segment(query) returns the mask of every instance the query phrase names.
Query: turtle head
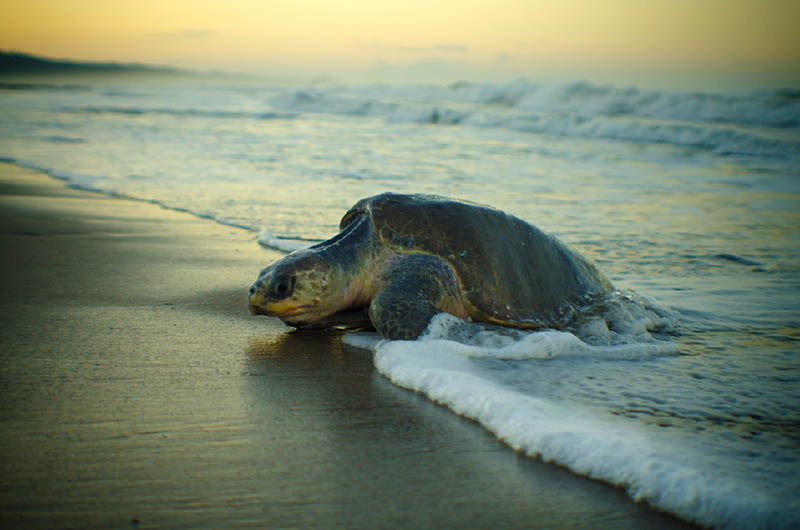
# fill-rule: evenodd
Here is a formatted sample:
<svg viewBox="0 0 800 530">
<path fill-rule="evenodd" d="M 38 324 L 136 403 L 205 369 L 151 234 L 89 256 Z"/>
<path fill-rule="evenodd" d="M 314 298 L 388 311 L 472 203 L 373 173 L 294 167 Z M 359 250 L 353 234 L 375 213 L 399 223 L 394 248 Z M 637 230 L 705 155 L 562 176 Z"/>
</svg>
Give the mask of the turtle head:
<svg viewBox="0 0 800 530">
<path fill-rule="evenodd" d="M 321 253 L 313 249 L 305 249 L 293 253 L 264 268 L 250 288 L 249 304 L 251 313 L 275 316 L 292 325 L 299 325 L 314 322 L 339 311 L 342 304 L 341 297 L 337 292 L 337 273 Z"/>
<path fill-rule="evenodd" d="M 370 222 L 365 215 L 350 215 L 339 234 L 328 240 L 288 255 L 263 269 L 251 287 L 249 302 L 251 313 L 277 316 L 290 325 L 297 326 L 314 323 L 343 310 L 368 304 L 375 290 L 375 265 L 380 262 L 380 249 L 376 247 Z"/>
</svg>

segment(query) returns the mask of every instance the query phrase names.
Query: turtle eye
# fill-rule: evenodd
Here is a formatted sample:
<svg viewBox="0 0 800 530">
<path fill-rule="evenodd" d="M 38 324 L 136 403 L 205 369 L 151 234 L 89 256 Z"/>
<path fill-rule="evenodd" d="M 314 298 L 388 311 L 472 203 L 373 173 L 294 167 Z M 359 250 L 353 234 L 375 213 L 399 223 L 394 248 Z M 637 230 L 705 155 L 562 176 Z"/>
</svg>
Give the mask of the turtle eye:
<svg viewBox="0 0 800 530">
<path fill-rule="evenodd" d="M 289 296 L 292 292 L 294 288 L 296 280 L 294 276 L 281 275 L 274 278 L 271 283 L 268 291 L 271 298 L 278 299 L 283 299 Z"/>
</svg>

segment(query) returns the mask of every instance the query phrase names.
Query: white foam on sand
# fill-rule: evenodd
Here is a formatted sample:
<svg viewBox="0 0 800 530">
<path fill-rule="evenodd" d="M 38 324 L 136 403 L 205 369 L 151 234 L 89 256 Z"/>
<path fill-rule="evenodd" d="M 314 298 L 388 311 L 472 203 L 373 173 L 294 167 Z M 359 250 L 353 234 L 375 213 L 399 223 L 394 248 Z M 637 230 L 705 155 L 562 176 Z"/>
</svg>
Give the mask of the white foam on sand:
<svg viewBox="0 0 800 530">
<path fill-rule="evenodd" d="M 593 359 L 619 360 L 640 359 L 663 355 L 679 354 L 679 348 L 675 343 L 655 340 L 647 334 L 647 341 L 617 344 L 607 344 L 595 345 L 585 342 L 572 333 L 547 329 L 536 332 L 529 332 L 501 329 L 493 326 L 485 327 L 467 322 L 442 312 L 431 320 L 424 337 L 426 344 L 434 343 L 439 340 L 441 346 L 466 357 L 509 360 L 546 359 L 558 357 L 589 357 Z M 603 330 L 597 334 L 602 336 L 608 333 L 603 320 Z M 595 322 L 593 328 L 601 326 Z"/>
<path fill-rule="evenodd" d="M 301 241 L 276 237 L 270 230 L 264 229 L 259 233 L 258 242 L 261 246 L 268 248 L 275 249 L 289 253 L 308 247 L 310 243 Z"/>
<path fill-rule="evenodd" d="M 566 400 L 532 395 L 523 388 L 496 380 L 485 363 L 488 358 L 503 363 L 527 363 L 620 361 L 634 361 L 678 353 L 675 344 L 662 341 L 597 346 L 586 343 L 571 333 L 555 331 L 527 332 L 492 329 L 464 322 L 449 315 L 436 315 L 424 336 L 415 341 L 388 341 L 373 333 L 357 333 L 344 336 L 344 343 L 373 351 L 375 365 L 380 373 L 399 386 L 419 392 L 459 414 L 478 422 L 515 450 L 567 467 L 576 473 L 624 487 L 632 498 L 696 523 L 730 528 L 789 527 L 799 522 L 796 500 L 775 498 L 776 493 L 736 464 L 736 455 L 728 455 L 725 447 L 708 447 L 703 438 L 670 431 Z"/>
</svg>

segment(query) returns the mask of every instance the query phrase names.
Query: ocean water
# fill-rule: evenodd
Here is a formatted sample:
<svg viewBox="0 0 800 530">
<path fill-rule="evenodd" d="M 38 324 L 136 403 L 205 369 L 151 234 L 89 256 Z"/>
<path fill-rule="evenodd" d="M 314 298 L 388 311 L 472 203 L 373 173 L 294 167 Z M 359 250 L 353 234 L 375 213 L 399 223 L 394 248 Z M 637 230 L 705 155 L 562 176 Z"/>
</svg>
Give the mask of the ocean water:
<svg viewBox="0 0 800 530">
<path fill-rule="evenodd" d="M 524 333 L 462 323 L 446 315 L 437 316 L 422 339 L 412 342 L 381 341 L 369 334 L 346 336 L 345 341 L 373 352 L 377 369 L 398 385 L 412 389 L 487 427 L 512 448 L 625 488 L 632 497 L 691 521 L 724 528 L 800 526 L 800 247 L 800 92 L 790 90 L 735 94 L 676 93 L 580 83 L 544 84 L 527 81 L 491 84 L 404 85 L 299 84 L 200 78 L 192 80 L 84 80 L 0 85 L 0 160 L 45 172 L 71 186 L 146 201 L 252 231 L 254 242 L 289 252 L 335 235 L 341 215 L 359 198 L 385 191 L 434 193 L 489 204 L 527 220 L 591 258 L 619 289 L 603 318 L 590 320 L 579 330 Z"/>
</svg>

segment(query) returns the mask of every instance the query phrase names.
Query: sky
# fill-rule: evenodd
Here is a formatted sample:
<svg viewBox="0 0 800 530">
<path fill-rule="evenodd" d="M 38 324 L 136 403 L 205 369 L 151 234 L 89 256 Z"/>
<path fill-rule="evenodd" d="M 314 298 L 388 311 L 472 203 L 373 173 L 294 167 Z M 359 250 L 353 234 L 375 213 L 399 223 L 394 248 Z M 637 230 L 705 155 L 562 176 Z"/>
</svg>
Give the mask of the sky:
<svg viewBox="0 0 800 530">
<path fill-rule="evenodd" d="M 699 89 L 800 87 L 800 0 L 364 0 L 360 1 L 316 0 L 3 0 L 0 6 L 0 49 L 59 58 L 150 63 L 201 69 L 216 69 L 289 77 L 327 76 L 338 80 L 423 81 L 503 81 L 522 77 L 534 80 L 586 80 L 628 85 Z"/>
</svg>

